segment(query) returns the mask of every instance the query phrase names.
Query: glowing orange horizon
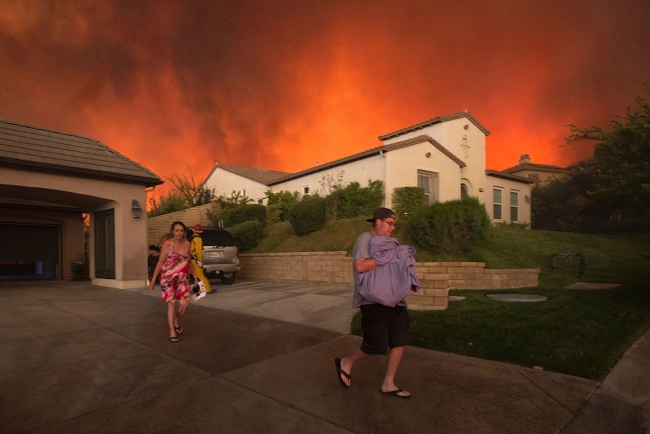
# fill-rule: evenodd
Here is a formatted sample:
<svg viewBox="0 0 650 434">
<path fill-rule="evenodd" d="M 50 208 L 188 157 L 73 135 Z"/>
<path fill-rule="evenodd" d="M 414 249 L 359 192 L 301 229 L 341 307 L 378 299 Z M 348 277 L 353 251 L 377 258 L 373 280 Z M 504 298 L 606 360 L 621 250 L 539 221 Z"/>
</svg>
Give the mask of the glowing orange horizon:
<svg viewBox="0 0 650 434">
<path fill-rule="evenodd" d="M 0 117 L 7 120 L 95 138 L 167 180 L 174 174 L 188 175 L 188 166 L 197 184 L 205 178 L 216 162 L 294 172 L 381 145 L 378 136 L 428 119 L 466 109 L 492 132 L 487 139 L 487 168 L 501 170 L 516 164 L 521 154 L 529 154 L 533 162 L 564 167 L 591 155 L 592 143 L 562 147 L 569 123 L 604 126 L 644 91 L 642 83 L 650 78 L 650 57 L 637 55 L 650 50 L 650 31 L 643 18 L 650 15 L 650 6 L 629 0 L 626 6 L 603 3 L 588 6 L 577 0 L 565 1 L 561 13 L 552 5 L 533 3 L 527 8 L 504 4 L 437 4 L 424 0 L 412 0 L 401 6 L 389 1 L 373 6 L 334 1 L 318 8 L 293 4 L 290 13 L 281 0 L 265 8 L 214 1 L 207 5 L 158 5 L 80 0 L 59 5 L 18 3 L 0 7 L 0 47 L 6 60 L 0 64 Z M 581 16 L 581 26 L 575 28 L 566 16 Z M 537 23 L 534 31 L 527 24 L 533 19 Z M 167 191 L 170 182 L 156 190 Z"/>
</svg>

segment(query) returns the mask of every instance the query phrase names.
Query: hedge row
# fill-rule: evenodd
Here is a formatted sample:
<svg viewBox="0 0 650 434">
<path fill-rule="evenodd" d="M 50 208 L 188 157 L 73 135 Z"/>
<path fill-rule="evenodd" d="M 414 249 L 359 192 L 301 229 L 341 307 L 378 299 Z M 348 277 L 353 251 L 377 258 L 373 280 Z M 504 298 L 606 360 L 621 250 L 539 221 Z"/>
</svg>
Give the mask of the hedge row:
<svg viewBox="0 0 650 434">
<path fill-rule="evenodd" d="M 470 250 L 474 245 L 487 237 L 491 227 L 491 222 L 484 205 L 479 202 L 477 198 L 472 197 L 463 199 L 434 204 L 418 208 L 407 222 L 412 239 L 423 249 L 433 252 L 462 252 Z"/>
</svg>

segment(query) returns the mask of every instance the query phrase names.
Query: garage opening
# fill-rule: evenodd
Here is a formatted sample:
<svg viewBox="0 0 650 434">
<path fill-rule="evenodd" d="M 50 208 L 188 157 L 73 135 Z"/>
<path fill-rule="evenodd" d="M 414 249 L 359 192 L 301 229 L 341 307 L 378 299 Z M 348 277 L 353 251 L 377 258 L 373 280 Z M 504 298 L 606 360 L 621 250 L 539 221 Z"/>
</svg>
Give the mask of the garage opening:
<svg viewBox="0 0 650 434">
<path fill-rule="evenodd" d="M 0 268 L 0 280 L 51 280 L 61 278 L 60 227 L 55 225 L 4 224 L 0 224 Z"/>
</svg>

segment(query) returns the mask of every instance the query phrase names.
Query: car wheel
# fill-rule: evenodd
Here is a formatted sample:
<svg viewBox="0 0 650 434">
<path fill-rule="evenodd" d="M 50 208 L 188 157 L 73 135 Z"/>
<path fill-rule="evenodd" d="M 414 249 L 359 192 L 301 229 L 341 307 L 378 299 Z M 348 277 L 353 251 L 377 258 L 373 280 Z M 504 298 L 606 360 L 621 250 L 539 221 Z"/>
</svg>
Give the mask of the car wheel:
<svg viewBox="0 0 650 434">
<path fill-rule="evenodd" d="M 234 283 L 235 279 L 235 273 L 224 273 L 224 274 L 221 278 L 221 283 L 224 285 L 230 285 Z"/>
</svg>

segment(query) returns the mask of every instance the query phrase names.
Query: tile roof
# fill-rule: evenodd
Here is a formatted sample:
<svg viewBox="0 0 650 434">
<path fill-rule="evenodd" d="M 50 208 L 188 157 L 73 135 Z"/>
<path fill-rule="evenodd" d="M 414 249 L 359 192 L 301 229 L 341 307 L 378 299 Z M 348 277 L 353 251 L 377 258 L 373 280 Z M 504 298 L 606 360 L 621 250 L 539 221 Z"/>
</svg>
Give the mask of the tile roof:
<svg viewBox="0 0 650 434">
<path fill-rule="evenodd" d="M 378 139 L 383 141 L 414 131 L 439 123 L 464 117 L 471 121 L 473 123 L 486 135 L 490 135 L 490 132 L 472 116 L 465 109 L 464 111 L 445 115 L 428 120 L 381 136 Z"/>
<path fill-rule="evenodd" d="M 592 155 L 584 159 L 574 163 L 566 167 L 567 170 L 571 170 L 579 168 L 585 168 L 583 167 L 588 166 L 591 164 L 595 163 L 595 157 Z"/>
<path fill-rule="evenodd" d="M 340 159 L 320 165 L 274 180 L 267 185 L 271 186 L 310 174 L 315 173 L 355 161 L 367 158 L 384 152 L 389 152 L 398 149 L 410 146 L 427 141 L 459 165 L 461 168 L 467 166 L 464 162 L 428 135 L 421 135 L 409 139 L 381 146 Z"/>
<path fill-rule="evenodd" d="M 260 183 L 266 185 L 275 180 L 292 174 L 288 172 L 275 171 L 258 168 L 254 168 L 243 166 L 239 166 L 227 164 L 216 163 L 209 175 L 206 177 L 206 181 L 217 169 L 225 170 L 243 177 Z"/>
<path fill-rule="evenodd" d="M 558 166 L 541 164 L 531 163 L 523 163 L 512 167 L 505 169 L 500 172 L 505 173 L 514 173 L 526 170 L 557 173 L 563 173 L 567 170 Z"/>
<path fill-rule="evenodd" d="M 159 176 L 96 140 L 91 138 L 0 120 L 0 165 L 25 168 L 34 170 L 58 172 L 84 177 L 93 177 L 149 186 L 159 185 L 163 183 Z"/>
<path fill-rule="evenodd" d="M 499 171 L 488 169 L 485 170 L 487 176 L 492 176 L 505 179 L 531 184 L 535 184 L 535 181 L 528 178 L 510 174 L 504 173 L 503 171 Z"/>
</svg>

